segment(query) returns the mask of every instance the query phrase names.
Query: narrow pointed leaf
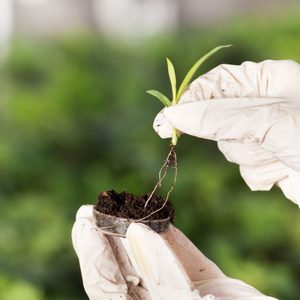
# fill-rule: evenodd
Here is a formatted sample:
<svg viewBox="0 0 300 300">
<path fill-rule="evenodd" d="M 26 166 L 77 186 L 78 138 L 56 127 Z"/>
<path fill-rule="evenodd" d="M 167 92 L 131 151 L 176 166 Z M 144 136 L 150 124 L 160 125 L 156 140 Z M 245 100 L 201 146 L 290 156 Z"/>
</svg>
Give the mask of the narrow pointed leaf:
<svg viewBox="0 0 300 300">
<path fill-rule="evenodd" d="M 169 106 L 171 106 L 171 102 L 165 95 L 160 92 L 156 90 L 147 90 L 149 91 L 145 91 L 149 94 L 155 97 L 161 101 L 164 105 L 168 107 Z"/>
<path fill-rule="evenodd" d="M 198 60 L 191 68 L 186 75 L 179 88 L 178 93 L 176 99 L 178 101 L 182 95 L 186 88 L 190 82 L 192 78 L 198 69 L 207 59 L 218 51 L 224 48 L 226 48 L 231 46 L 233 45 L 221 45 L 223 46 L 219 46 L 213 49 L 205 55 Z"/>
<path fill-rule="evenodd" d="M 169 77 L 171 85 L 172 93 L 172 98 L 175 103 L 176 100 L 176 92 L 177 94 L 176 87 L 176 75 L 174 66 L 172 62 L 167 58 L 166 57 L 167 63 L 167 65 Z"/>
</svg>

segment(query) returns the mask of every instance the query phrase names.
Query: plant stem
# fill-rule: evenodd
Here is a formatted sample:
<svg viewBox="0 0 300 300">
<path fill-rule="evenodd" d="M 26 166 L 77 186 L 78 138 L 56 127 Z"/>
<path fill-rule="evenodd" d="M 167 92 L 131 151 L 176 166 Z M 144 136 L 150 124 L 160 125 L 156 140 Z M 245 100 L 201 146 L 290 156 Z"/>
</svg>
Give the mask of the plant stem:
<svg viewBox="0 0 300 300">
<path fill-rule="evenodd" d="M 172 138 L 171 143 L 172 146 L 176 146 L 178 141 L 179 135 L 177 129 L 173 128 Z"/>
<path fill-rule="evenodd" d="M 176 146 L 178 141 L 179 136 L 179 132 L 178 131 L 176 128 L 173 128 L 172 138 L 171 142 L 171 146 Z M 175 93 L 173 93 L 173 97 L 171 105 L 175 105 L 178 104 L 179 100 L 178 96 L 177 98 L 176 86 L 175 89 Z"/>
</svg>

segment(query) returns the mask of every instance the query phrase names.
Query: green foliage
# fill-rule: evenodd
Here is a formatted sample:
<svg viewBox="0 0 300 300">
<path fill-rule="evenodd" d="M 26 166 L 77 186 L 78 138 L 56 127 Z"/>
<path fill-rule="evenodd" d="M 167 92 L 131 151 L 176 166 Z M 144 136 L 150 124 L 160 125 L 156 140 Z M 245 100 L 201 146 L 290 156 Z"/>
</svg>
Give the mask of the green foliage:
<svg viewBox="0 0 300 300">
<path fill-rule="evenodd" d="M 179 88 L 176 98 L 177 102 L 179 100 L 187 87 L 195 74 L 199 68 L 207 59 L 220 50 L 224 48 L 230 47 L 232 45 L 222 45 L 224 46 L 219 46 L 213 49 L 198 60 L 190 69 L 184 78 Z"/>
<path fill-rule="evenodd" d="M 167 57 L 167 65 L 168 73 L 170 81 L 172 93 L 172 105 L 177 104 L 185 90 L 189 84 L 196 72 L 203 63 L 211 56 L 220 50 L 220 49 L 229 47 L 232 45 L 222 45 L 224 46 L 219 46 L 213 49 L 198 60 L 190 69 L 184 78 L 181 84 L 177 94 L 176 82 L 176 78 L 175 69 L 173 64 Z M 151 90 L 146 92 L 151 94 L 162 102 L 166 107 L 170 106 L 170 101 L 165 95 L 158 91 L 154 90 Z M 173 132 L 171 144 L 176 146 L 180 133 L 175 129 L 173 129 Z"/>
<path fill-rule="evenodd" d="M 172 93 L 172 102 L 175 103 L 176 103 L 177 94 L 176 81 L 176 75 L 174 66 L 172 62 L 167 58 L 166 60 L 167 62 L 167 67 L 170 81 L 171 85 Z"/>
<path fill-rule="evenodd" d="M 171 86 L 172 94 L 172 103 L 176 105 L 195 74 L 201 65 L 210 57 L 221 49 L 231 47 L 231 45 L 223 45 L 215 48 L 210 51 L 198 60 L 189 70 L 180 85 L 178 92 L 177 93 L 176 82 L 176 75 L 174 66 L 172 62 L 168 58 L 166 59 L 167 63 L 167 68 Z M 154 90 L 149 90 L 146 92 L 152 95 L 158 99 L 166 106 L 170 106 L 171 101 L 163 94 L 161 92 Z"/>
<path fill-rule="evenodd" d="M 155 97 L 162 102 L 163 105 L 167 107 L 171 105 L 171 102 L 170 101 L 165 95 L 158 91 L 154 90 L 149 90 L 146 92 Z"/>
<path fill-rule="evenodd" d="M 148 86 L 157 86 L 161 91 L 169 87 L 169 81 L 161 66 L 161 57 L 171 56 L 176 62 L 176 76 L 184 77 L 186 65 L 191 65 L 200 50 L 230 41 L 236 45 L 229 51 L 223 51 L 203 65 L 202 73 L 221 63 L 238 64 L 245 60 L 254 60 L 289 58 L 300 61 L 299 17 L 295 12 L 295 17 L 275 23 L 270 20 L 237 20 L 232 24 L 213 32 L 190 31 L 152 40 L 135 47 L 127 47 L 98 38 L 84 37 L 41 43 L 20 42 L 14 45 L 11 55 L 2 67 L 0 74 L 0 90 L 1 94 L 0 111 L 0 180 L 1 184 L 0 201 L 0 299 L 45 300 L 82 300 L 87 298 L 83 291 L 78 262 L 71 245 L 70 233 L 77 209 L 83 204 L 95 203 L 98 192 L 111 188 L 139 193 L 150 191 L 157 179 L 157 172 L 168 149 L 168 142 L 160 140 L 151 127 L 154 118 L 159 109 L 158 103 L 149 101 L 143 95 Z M 281 299 L 298 300 L 300 292 L 299 282 L 300 257 L 300 224 L 298 208 L 287 200 L 277 189 L 267 193 L 250 191 L 240 177 L 237 167 L 225 161 L 214 143 L 185 136 L 177 150 L 180 170 L 177 185 L 172 198 L 177 212 L 176 223 L 204 253 L 219 264 L 226 274 L 246 281 L 268 294 Z"/>
</svg>

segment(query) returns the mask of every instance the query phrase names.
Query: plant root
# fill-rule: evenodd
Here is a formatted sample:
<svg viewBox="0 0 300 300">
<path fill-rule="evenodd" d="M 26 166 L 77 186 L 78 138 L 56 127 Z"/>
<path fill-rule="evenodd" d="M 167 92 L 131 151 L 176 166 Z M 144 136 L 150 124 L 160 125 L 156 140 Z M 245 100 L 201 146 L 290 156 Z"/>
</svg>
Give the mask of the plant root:
<svg viewBox="0 0 300 300">
<path fill-rule="evenodd" d="M 177 161 L 176 146 L 171 144 L 171 148 L 164 163 L 161 168 L 159 172 L 159 177 L 158 181 L 149 196 L 144 206 L 145 209 L 152 198 L 157 189 L 159 188 L 166 177 L 170 168 L 174 168 L 174 175 L 172 183 L 170 188 L 168 192 L 167 193 L 165 200 L 162 206 L 158 209 L 152 212 L 146 216 L 140 219 L 135 221 L 135 222 L 139 222 L 144 220 L 148 218 L 159 211 L 163 209 L 169 199 L 169 197 L 174 188 L 176 184 L 178 173 L 178 166 Z"/>
</svg>

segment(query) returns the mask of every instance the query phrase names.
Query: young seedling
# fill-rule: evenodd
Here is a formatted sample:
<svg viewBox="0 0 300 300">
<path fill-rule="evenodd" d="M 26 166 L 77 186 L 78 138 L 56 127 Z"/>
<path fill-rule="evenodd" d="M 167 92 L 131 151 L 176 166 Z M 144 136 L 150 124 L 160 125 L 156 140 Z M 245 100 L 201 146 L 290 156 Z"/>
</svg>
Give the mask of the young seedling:
<svg viewBox="0 0 300 300">
<path fill-rule="evenodd" d="M 220 50 L 224 48 L 230 47 L 232 45 L 222 45 L 213 49 L 198 60 L 190 69 L 187 73 L 177 91 L 177 83 L 175 69 L 173 64 L 167 57 L 167 68 L 170 81 L 171 85 L 172 97 L 171 99 L 169 98 L 159 91 L 155 90 L 148 90 L 147 92 L 161 101 L 164 106 L 167 107 L 178 104 L 181 97 L 195 74 L 199 68 L 207 59 Z M 159 179 L 153 190 L 150 195 L 145 204 L 145 208 L 155 192 L 167 175 L 169 167 L 173 167 L 175 169 L 173 182 L 171 187 L 167 194 L 166 198 L 165 203 L 167 202 L 170 194 L 174 188 L 177 178 L 178 171 L 177 162 L 176 147 L 180 134 L 177 129 L 174 128 L 173 130 L 169 154 L 168 154 L 166 159 L 164 163 L 159 172 Z M 155 211 L 149 215 L 152 215 L 158 211 Z M 165 206 L 163 205 L 161 209 Z"/>
</svg>

